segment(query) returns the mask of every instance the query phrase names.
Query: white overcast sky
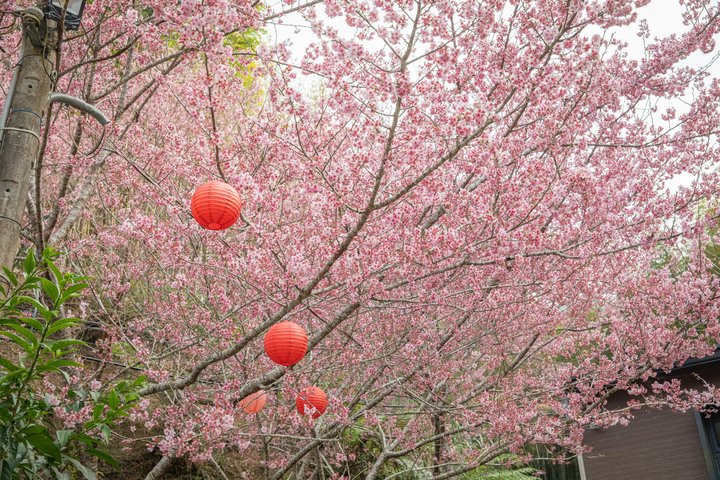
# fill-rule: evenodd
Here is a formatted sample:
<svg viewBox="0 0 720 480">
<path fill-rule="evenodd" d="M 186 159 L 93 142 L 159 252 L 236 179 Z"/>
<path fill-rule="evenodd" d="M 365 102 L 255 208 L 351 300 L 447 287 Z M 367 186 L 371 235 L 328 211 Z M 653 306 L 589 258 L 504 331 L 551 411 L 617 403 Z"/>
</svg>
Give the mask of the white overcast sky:
<svg viewBox="0 0 720 480">
<path fill-rule="evenodd" d="M 646 19 L 649 26 L 651 40 L 655 37 L 661 38 L 688 30 L 682 22 L 683 7 L 679 4 L 681 0 L 654 0 L 648 5 L 638 10 L 639 19 Z M 316 40 L 314 36 L 300 14 L 295 13 L 282 17 L 281 21 L 267 26 L 267 39 L 270 43 L 291 42 L 290 50 L 293 55 L 293 63 L 298 64 L 309 44 Z M 621 40 L 628 43 L 628 53 L 632 58 L 641 59 L 645 56 L 643 40 L 637 36 L 639 25 L 636 23 L 628 27 L 616 28 L 610 31 Z M 707 55 L 697 52 L 684 61 L 682 65 L 688 65 L 698 69 L 711 65 L 708 71 L 715 77 L 720 77 L 720 61 L 713 63 L 717 51 Z M 688 97 L 671 101 L 652 99 L 647 108 L 657 106 L 660 113 L 670 106 L 674 107 L 678 114 L 684 113 L 687 109 L 692 93 L 688 93 Z M 300 75 L 296 87 L 309 94 L 316 90 L 318 79 Z M 352 30 L 345 26 L 343 16 L 328 20 L 341 32 L 345 31 L 352 36 Z M 674 191 L 678 185 L 686 184 L 692 179 L 688 176 L 678 176 L 665 186 Z M 318 16 L 326 19 L 323 6 L 319 4 L 316 8 Z M 275 7 L 276 12 L 283 8 L 282 2 L 278 2 Z"/>
<path fill-rule="evenodd" d="M 651 38 L 655 36 L 661 38 L 682 31 L 685 27 L 682 23 L 682 7 L 679 0 L 654 0 L 648 5 L 638 10 L 640 19 L 646 19 L 650 27 Z M 290 41 L 293 45 L 292 50 L 297 60 L 301 57 L 307 47 L 314 39 L 301 15 L 296 13 L 282 17 L 281 23 L 275 23 L 267 27 L 268 38 L 272 42 Z M 631 55 L 641 58 L 645 54 L 642 40 L 637 36 L 638 24 L 629 27 L 621 29 L 617 28 L 613 30 L 615 34 L 628 43 Z M 695 54 L 689 59 L 689 63 L 698 66 L 706 64 L 713 55 L 707 55 Z M 338 27 L 345 27 L 342 17 L 328 19 Z M 322 19 L 324 11 L 321 3 L 315 7 L 318 14 Z M 278 2 L 275 7 L 277 11 L 282 8 L 282 3 Z M 719 69 L 715 68 L 715 73 L 720 73 Z"/>
</svg>

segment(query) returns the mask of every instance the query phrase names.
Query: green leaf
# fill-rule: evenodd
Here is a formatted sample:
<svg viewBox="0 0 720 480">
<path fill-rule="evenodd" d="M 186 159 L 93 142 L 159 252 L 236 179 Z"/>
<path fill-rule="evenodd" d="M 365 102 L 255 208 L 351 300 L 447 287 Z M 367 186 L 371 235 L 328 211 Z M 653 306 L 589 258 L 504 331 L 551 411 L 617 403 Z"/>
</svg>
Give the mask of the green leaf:
<svg viewBox="0 0 720 480">
<path fill-rule="evenodd" d="M 16 377 L 20 377 L 26 373 L 26 369 L 18 369 L 4 376 L 0 377 L 0 383 L 11 383 L 10 380 L 14 380 Z"/>
<path fill-rule="evenodd" d="M 3 266 L 2 267 L 3 271 L 6 277 L 14 287 L 17 287 L 18 283 L 17 278 L 7 267 Z"/>
<path fill-rule="evenodd" d="M 72 383 L 71 377 L 69 373 L 67 371 L 63 370 L 60 371 L 60 372 L 64 377 L 66 381 L 68 384 Z"/>
<path fill-rule="evenodd" d="M 39 321 L 35 319 L 29 318 L 22 318 L 21 320 L 31 327 L 32 328 L 39 332 L 42 332 L 44 328 L 43 324 Z"/>
<path fill-rule="evenodd" d="M 94 449 L 87 449 L 86 452 L 93 455 L 109 464 L 119 470 L 119 466 L 115 459 L 107 453 Z"/>
<path fill-rule="evenodd" d="M 145 384 L 146 382 L 146 375 L 144 374 L 142 375 L 141 375 L 137 378 L 130 384 L 130 388 L 137 387 Z"/>
<path fill-rule="evenodd" d="M 44 278 L 40 278 L 43 286 L 43 289 L 53 301 L 53 302 L 57 302 L 59 298 L 59 291 L 57 285 L 50 281 Z"/>
<path fill-rule="evenodd" d="M 15 470 L 25 459 L 28 453 L 28 449 L 24 443 L 14 443 L 13 448 L 9 449 L 12 451 L 11 457 L 12 461 L 9 461 L 10 466 L 11 470 Z"/>
<path fill-rule="evenodd" d="M 89 285 L 86 283 L 78 283 L 69 287 L 62 292 L 61 301 L 62 302 L 69 298 L 78 292 L 86 288 Z"/>
<path fill-rule="evenodd" d="M 33 435 L 42 433 L 47 432 L 46 428 L 41 425 L 33 424 L 34 425 L 30 425 L 23 430 L 21 431 L 26 435 Z"/>
<path fill-rule="evenodd" d="M 20 324 L 18 320 L 14 318 L 9 318 L 5 317 L 7 318 L 1 318 L 0 321 L 0 326 L 5 326 L 18 325 Z"/>
<path fill-rule="evenodd" d="M 84 402 L 88 397 L 88 392 L 85 390 L 79 389 L 81 390 L 74 390 L 72 391 L 78 398 Z"/>
<path fill-rule="evenodd" d="M 84 477 L 88 480 L 97 480 L 97 477 L 94 472 L 83 465 L 78 461 L 74 459 L 68 457 L 68 461 L 73 464 L 78 471 L 83 474 Z"/>
<path fill-rule="evenodd" d="M 58 283 L 61 287 L 61 289 L 65 287 L 66 282 L 65 277 L 66 279 L 67 275 L 63 275 L 59 270 L 54 264 L 55 263 L 48 262 L 48 266 L 49 266 L 58 282 Z"/>
<path fill-rule="evenodd" d="M 30 274 L 34 269 L 36 265 L 35 259 L 32 251 L 29 251 L 24 261 L 24 269 L 25 273 Z"/>
<path fill-rule="evenodd" d="M 58 359 L 59 360 L 51 360 L 44 365 L 57 368 L 64 367 L 74 367 L 85 368 L 83 365 L 75 361 Z"/>
<path fill-rule="evenodd" d="M 41 310 L 40 312 L 47 323 L 51 323 L 57 315 L 58 311 L 45 310 Z"/>
<path fill-rule="evenodd" d="M 19 367 L 15 365 L 3 356 L 0 356 L 0 366 L 4 367 L 6 369 L 11 372 L 18 370 L 21 367 Z"/>
<path fill-rule="evenodd" d="M 97 442 L 97 440 L 90 436 L 85 434 L 77 434 L 72 436 L 73 440 L 81 442 L 91 448 L 95 446 Z M 90 423 L 94 423 L 92 422 L 87 422 Z"/>
<path fill-rule="evenodd" d="M 118 396 L 115 390 L 111 390 L 108 400 L 108 404 L 113 410 L 117 410 L 120 404 Z"/>
<path fill-rule="evenodd" d="M 52 360 L 42 365 L 38 365 L 36 369 L 38 373 L 45 371 L 60 371 L 60 367 L 75 367 L 84 368 L 84 366 L 76 362 L 68 360 Z M 73 351 L 63 352 L 63 356 L 66 353 L 70 353 L 77 350 L 71 350 Z"/>
<path fill-rule="evenodd" d="M 49 336 L 58 331 L 62 329 L 74 326 L 81 322 L 81 320 L 76 318 L 64 318 L 53 322 L 52 326 L 48 330 L 46 336 Z"/>
<path fill-rule="evenodd" d="M 41 434 L 35 434 L 37 435 L 32 435 L 27 438 L 27 442 L 29 443 L 40 453 L 47 456 L 51 456 L 57 462 L 61 462 L 61 451 L 48 436 Z"/>
<path fill-rule="evenodd" d="M 53 408 L 53 398 L 50 393 L 47 393 L 43 394 L 43 400 L 46 408 L 49 410 Z"/>
<path fill-rule="evenodd" d="M 72 430 L 58 430 L 56 433 L 58 441 L 61 447 L 65 445 L 68 441 L 69 440 L 72 433 Z"/>
<path fill-rule="evenodd" d="M 52 465 L 51 469 L 54 475 L 55 480 L 71 480 L 72 478 L 71 474 L 68 472 L 60 472 L 57 467 L 53 466 Z"/>
<path fill-rule="evenodd" d="M 60 351 L 66 348 L 74 345 L 78 345 L 85 346 L 86 344 L 85 342 L 75 339 L 60 339 L 62 340 L 52 341 L 46 342 L 46 346 L 51 350 L 55 352 Z"/>
<path fill-rule="evenodd" d="M 35 334 L 26 328 L 20 325 L 7 325 L 27 339 L 30 343 L 34 345 L 38 343 L 38 341 Z"/>
<path fill-rule="evenodd" d="M 79 349 L 68 349 L 70 350 L 65 350 L 57 352 L 54 353 L 59 357 L 65 356 L 79 351 Z"/>
<path fill-rule="evenodd" d="M 9 338 L 16 343 L 22 348 L 29 354 L 33 353 L 33 349 L 31 345 L 23 339 L 17 335 L 13 333 L 5 331 L 0 331 L 0 335 L 3 335 Z"/>
<path fill-rule="evenodd" d="M 93 412 L 93 419 L 96 421 L 100 420 L 101 417 L 105 406 L 101 404 L 99 404 L 94 407 Z"/>
<path fill-rule="evenodd" d="M 105 424 L 101 424 L 100 427 L 101 432 L 105 440 L 105 443 L 108 444 L 109 442 L 111 431 L 109 426 Z"/>
<path fill-rule="evenodd" d="M 34 298 L 27 296 L 18 296 L 16 297 L 18 305 L 19 304 L 24 303 L 28 303 L 32 305 L 41 312 L 47 311 L 46 307 L 44 305 Z"/>
<path fill-rule="evenodd" d="M 0 480 L 12 480 L 12 473 L 13 473 L 10 465 L 6 460 L 2 460 L 0 463 Z"/>
</svg>

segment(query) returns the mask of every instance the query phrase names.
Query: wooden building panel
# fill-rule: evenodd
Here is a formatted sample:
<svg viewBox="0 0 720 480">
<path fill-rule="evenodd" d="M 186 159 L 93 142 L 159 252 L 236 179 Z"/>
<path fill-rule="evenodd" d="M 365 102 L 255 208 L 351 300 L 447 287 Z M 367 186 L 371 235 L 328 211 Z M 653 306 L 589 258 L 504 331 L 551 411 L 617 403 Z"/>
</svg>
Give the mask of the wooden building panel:
<svg viewBox="0 0 720 480">
<path fill-rule="evenodd" d="M 637 410 L 628 426 L 617 426 L 604 430 L 589 430 L 585 432 L 584 443 L 594 449 L 583 456 L 586 480 L 709 480 L 710 478 L 696 418 L 694 411 L 682 413 L 664 410 Z M 705 383 L 720 386 L 720 348 L 711 356 L 692 360 L 668 373 L 661 374 L 650 382 L 678 379 L 684 388 L 703 389 Z M 626 407 L 630 397 L 624 392 L 609 397 L 607 408 L 613 410 Z"/>
<path fill-rule="evenodd" d="M 705 460 L 695 417 L 694 412 L 679 413 L 666 409 L 662 410 L 637 411 L 628 426 L 617 426 L 604 430 L 590 430 L 585 433 L 585 444 L 593 448 L 592 452 L 583 455 L 587 480 L 710 480 Z"/>
</svg>

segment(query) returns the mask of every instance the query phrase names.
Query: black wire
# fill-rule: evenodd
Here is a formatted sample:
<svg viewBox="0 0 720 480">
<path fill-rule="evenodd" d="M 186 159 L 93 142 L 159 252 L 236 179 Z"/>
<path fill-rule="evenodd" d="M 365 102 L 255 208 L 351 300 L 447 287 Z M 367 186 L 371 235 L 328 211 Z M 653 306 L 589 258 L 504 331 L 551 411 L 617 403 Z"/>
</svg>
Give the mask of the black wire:
<svg viewBox="0 0 720 480">
<path fill-rule="evenodd" d="M 106 125 L 103 125 L 103 127 L 100 139 L 92 150 L 86 153 L 84 153 L 85 156 L 90 157 L 97 155 L 101 149 L 102 145 L 103 146 L 106 133 Z"/>
<path fill-rule="evenodd" d="M 40 54 L 27 54 L 18 60 L 18 61 L 15 65 L 15 67 L 21 66 L 24 59 L 28 57 L 35 56 L 43 56 Z"/>
<path fill-rule="evenodd" d="M 51 81 L 54 88 L 56 80 L 53 75 L 49 72 L 48 73 L 47 67 L 45 63 L 46 58 L 45 60 L 44 54 L 27 54 L 22 57 L 15 66 L 20 66 L 25 58 L 33 56 L 37 56 L 41 57 L 42 61 L 43 68 L 46 74 Z"/>
<path fill-rule="evenodd" d="M 42 62 L 44 71 L 50 80 L 52 85 L 51 91 L 54 91 L 57 86 L 57 72 L 48 72 L 47 68 L 45 64 L 45 57 L 47 53 L 46 51 L 49 34 L 50 30 L 59 30 L 56 28 L 46 28 L 45 33 L 45 40 L 43 44 L 43 60 Z"/>
<path fill-rule="evenodd" d="M 16 220 L 12 218 L 1 215 L 0 214 L 0 218 L 8 220 L 13 222 L 17 224 L 21 229 L 23 228 L 21 224 Z"/>
</svg>

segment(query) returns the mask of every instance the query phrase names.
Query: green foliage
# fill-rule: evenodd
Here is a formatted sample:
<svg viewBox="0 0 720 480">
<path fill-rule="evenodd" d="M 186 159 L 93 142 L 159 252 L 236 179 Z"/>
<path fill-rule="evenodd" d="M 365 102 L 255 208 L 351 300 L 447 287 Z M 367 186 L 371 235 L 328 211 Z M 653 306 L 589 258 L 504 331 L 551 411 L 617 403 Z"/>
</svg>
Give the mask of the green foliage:
<svg viewBox="0 0 720 480">
<path fill-rule="evenodd" d="M 519 465 L 517 455 L 509 454 L 503 454 L 493 460 L 491 464 L 484 465 L 464 474 L 459 477 L 464 480 L 486 480 L 537 480 L 537 470 L 527 465 Z"/>
<path fill-rule="evenodd" d="M 253 51 L 261 44 L 261 31 L 250 29 L 244 29 L 246 30 L 232 33 L 226 36 L 223 43 L 228 46 L 232 47 L 233 51 L 238 52 Z"/>
<path fill-rule="evenodd" d="M 87 287 L 86 278 L 62 272 L 54 265 L 60 254 L 47 248 L 37 264 L 33 252 L 29 252 L 23 264 L 24 275 L 19 277 L 3 266 L 8 287 L 0 286 L 0 336 L 6 337 L 20 352 L 16 361 L 0 355 L 0 480 L 54 478 L 70 480 L 76 471 L 87 479 L 96 479 L 95 473 L 77 460 L 77 453 L 82 450 L 117 468 L 117 463 L 106 451 L 112 427 L 131 409 L 138 398 L 137 391 L 143 379 L 132 382 L 121 382 L 102 392 L 69 389 L 64 407 L 66 412 L 77 412 L 92 405 L 92 420 L 68 430 L 56 430 L 52 425 L 54 398 L 38 388 L 49 374 L 71 383 L 67 368 L 84 368 L 71 357 L 84 342 L 70 338 L 60 338 L 68 329 L 77 325 L 81 319 L 62 317 L 61 306 Z M 40 301 L 41 295 L 32 295 L 42 292 L 46 300 Z"/>
<path fill-rule="evenodd" d="M 651 261 L 650 265 L 653 270 L 667 270 L 675 281 L 682 275 L 687 272 L 691 262 L 688 253 L 687 248 L 681 247 L 670 247 L 663 245 L 658 245 L 657 250 L 657 257 Z"/>
<path fill-rule="evenodd" d="M 715 275 L 720 277 L 720 245 L 713 243 L 708 243 L 705 248 L 705 253 L 706 257 L 710 260 L 711 264 L 710 272 Z"/>
<path fill-rule="evenodd" d="M 526 450 L 533 455 L 533 459 L 528 465 L 533 468 L 542 473 L 537 476 L 544 480 L 580 480 L 580 472 L 577 457 L 572 455 L 560 447 L 553 445 L 534 444 L 526 446 Z"/>
<path fill-rule="evenodd" d="M 347 428 L 343 434 L 343 445 L 346 454 L 350 454 L 355 458 L 352 460 L 348 460 L 348 469 L 351 474 L 359 476 L 368 466 L 373 464 L 382 451 L 381 443 L 372 430 L 365 427 L 365 420 L 361 418 L 353 425 Z M 390 471 L 394 471 L 393 464 L 394 463 L 391 459 L 385 467 Z"/>
<path fill-rule="evenodd" d="M 510 454 L 505 454 L 494 460 L 492 464 L 486 465 L 467 473 L 460 477 L 466 480 L 536 480 L 540 479 L 551 480 L 580 480 L 579 469 L 577 465 L 577 460 L 573 458 L 569 463 L 560 463 L 547 459 L 536 459 L 525 465 L 516 465 L 518 456 Z M 533 450 L 538 454 L 543 447 L 536 446 Z"/>
<path fill-rule="evenodd" d="M 232 33 L 226 36 L 223 41 L 226 46 L 230 46 L 236 54 L 241 54 L 248 51 L 255 51 L 262 41 L 261 32 L 253 29 L 245 29 L 247 30 Z M 247 89 L 253 82 L 252 71 L 255 67 L 254 61 L 245 66 L 240 60 L 231 63 L 236 69 L 235 77 L 243 79 L 243 86 Z"/>
<path fill-rule="evenodd" d="M 507 467 L 500 467 L 486 466 L 478 469 L 461 477 L 466 480 L 532 480 L 536 480 L 539 478 L 535 475 L 536 470 L 530 467 L 511 468 Z"/>
</svg>

